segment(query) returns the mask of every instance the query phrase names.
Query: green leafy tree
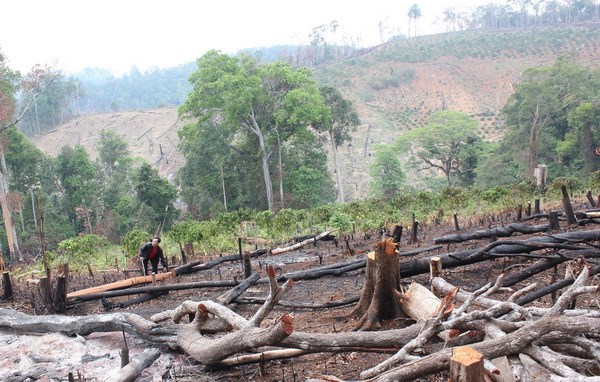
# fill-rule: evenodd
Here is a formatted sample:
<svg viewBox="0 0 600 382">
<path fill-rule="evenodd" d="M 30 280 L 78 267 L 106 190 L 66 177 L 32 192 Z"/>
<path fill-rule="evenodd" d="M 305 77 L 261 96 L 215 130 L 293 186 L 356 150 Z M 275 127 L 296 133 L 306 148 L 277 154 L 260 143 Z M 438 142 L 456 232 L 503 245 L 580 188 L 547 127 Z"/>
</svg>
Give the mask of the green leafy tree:
<svg viewBox="0 0 600 382">
<path fill-rule="evenodd" d="M 134 162 L 130 155 L 129 148 L 125 140 L 113 131 L 103 130 L 98 141 L 98 156 L 97 160 L 100 170 L 98 175 L 99 191 L 99 199 L 98 222 L 95 231 L 101 233 L 114 242 L 119 242 L 123 232 L 127 232 L 133 228 L 133 221 L 131 217 L 135 210 L 135 203 L 133 186 Z"/>
<path fill-rule="evenodd" d="M 481 153 L 476 170 L 475 184 L 484 188 L 490 188 L 500 186 L 512 185 L 524 179 L 524 168 L 521 162 L 515 158 L 515 153 L 508 141 L 503 140 L 499 142 L 489 143 L 485 143 L 481 145 Z"/>
<path fill-rule="evenodd" d="M 594 159 L 590 155 L 592 151 L 590 146 L 596 142 L 594 136 L 595 118 L 597 106 L 600 102 L 598 87 L 600 75 L 598 70 L 588 68 L 567 56 L 562 56 L 550 67 L 537 67 L 529 69 L 525 72 L 523 81 L 516 85 L 516 90 L 503 109 L 507 124 L 507 132 L 505 139 L 517 159 L 526 164 L 527 176 L 531 177 L 539 162 L 548 164 L 550 173 L 574 172 L 581 175 L 578 169 L 594 170 Z"/>
<path fill-rule="evenodd" d="M 192 216 L 206 218 L 213 214 L 228 210 L 235 210 L 243 205 L 243 184 L 247 174 L 243 173 L 249 161 L 255 164 L 243 150 L 235 150 L 229 145 L 233 140 L 232 130 L 225 129 L 214 123 L 207 121 L 184 126 L 178 133 L 180 138 L 180 148 L 186 161 L 178 173 L 179 182 L 181 186 L 181 196 Z"/>
<path fill-rule="evenodd" d="M 334 188 L 330 173 L 327 169 L 327 156 L 318 138 L 313 134 L 305 130 L 300 134 L 296 134 L 290 139 L 289 144 L 284 147 L 286 158 L 283 171 L 287 174 L 287 180 L 284 190 L 289 200 L 288 206 L 294 208 L 311 208 L 323 203 L 333 202 L 334 198 Z"/>
<path fill-rule="evenodd" d="M 527 142 L 526 152 L 527 176 L 532 177 L 539 162 L 540 141 L 541 135 L 551 122 L 559 106 L 559 99 L 557 99 L 550 68 L 545 67 L 527 69 L 524 74 L 524 80 L 516 86 L 516 91 L 509 99 L 503 110 L 507 118 L 507 125 L 515 127 L 514 132 L 520 137 L 516 140 Z"/>
<path fill-rule="evenodd" d="M 139 211 L 139 215 L 145 223 L 145 228 L 149 231 L 156 231 L 159 233 L 164 229 L 170 227 L 178 212 L 175 210 L 174 205 L 177 195 L 177 190 L 164 178 L 159 175 L 157 170 L 145 161 L 136 172 L 134 178 L 134 187 L 138 203 L 140 203 Z"/>
<path fill-rule="evenodd" d="M 231 57 L 216 51 L 210 51 L 198 60 L 198 70 L 189 77 L 194 88 L 184 105 L 180 106 L 180 113 L 185 116 L 198 118 L 198 123 L 217 120 L 220 127 L 242 134 L 250 134 L 253 138 L 261 159 L 261 167 L 268 208 L 274 209 L 274 202 L 271 171 L 269 158 L 274 146 L 279 145 L 297 129 L 305 128 L 311 124 L 320 122 L 328 118 L 328 111 L 308 70 L 304 68 L 294 70 L 286 64 L 278 62 L 260 66 L 255 59 L 247 56 L 237 56 Z"/>
<path fill-rule="evenodd" d="M 369 186 L 371 195 L 378 197 L 392 197 L 398 194 L 404 184 L 405 179 L 405 175 L 401 167 L 400 161 L 393 147 L 388 145 L 378 145 L 374 147 L 375 153 L 375 160 L 370 166 L 371 181 Z"/>
<path fill-rule="evenodd" d="M 319 88 L 327 106 L 331 108 L 331 120 L 326 121 L 324 125 L 319 128 L 327 133 L 331 144 L 338 191 L 338 202 L 345 203 L 345 196 L 341 172 L 338 161 L 337 152 L 338 147 L 351 139 L 350 131 L 360 124 L 360 120 L 357 111 L 349 100 L 345 99 L 337 89 L 329 86 Z"/>
<path fill-rule="evenodd" d="M 130 162 L 130 151 L 127 143 L 123 138 L 113 131 L 107 130 L 101 130 L 98 142 L 98 159 L 102 166 L 110 173 L 114 171 L 119 165 L 120 160 Z"/>
<path fill-rule="evenodd" d="M 448 186 L 452 185 L 452 179 L 455 178 L 455 182 L 469 183 L 473 181 L 477 160 L 477 146 L 481 140 L 476 131 L 477 121 L 471 117 L 461 112 L 449 110 L 433 113 L 427 125 L 410 131 L 402 135 L 397 141 L 397 145 L 400 150 L 409 154 L 413 160 L 412 164 L 420 171 L 438 171 L 444 175 Z"/>
<path fill-rule="evenodd" d="M 0 131 L 4 130 L 12 119 L 16 105 L 15 93 L 17 88 L 17 82 L 19 77 L 19 73 L 12 70 L 7 66 L 5 57 L 0 50 Z"/>
<path fill-rule="evenodd" d="M 570 154 L 574 157 L 579 157 L 582 163 L 580 167 L 585 172 L 580 175 L 586 175 L 596 171 L 600 170 L 600 162 L 596 153 L 595 149 L 600 146 L 600 102 L 597 106 L 590 102 L 583 102 L 568 114 L 568 120 L 571 131 L 566 135 L 565 140 L 560 143 L 557 147 L 558 154 L 563 158 Z"/>
<path fill-rule="evenodd" d="M 92 223 L 94 216 L 94 206 L 95 196 L 98 189 L 98 181 L 97 183 L 98 170 L 96 166 L 90 159 L 88 154 L 83 146 L 78 145 L 74 147 L 68 146 L 63 147 L 56 158 L 56 171 L 62 193 L 63 208 L 69 217 L 71 221 L 80 223 L 78 230 L 82 231 L 84 229 L 91 231 L 93 228 Z"/>
</svg>

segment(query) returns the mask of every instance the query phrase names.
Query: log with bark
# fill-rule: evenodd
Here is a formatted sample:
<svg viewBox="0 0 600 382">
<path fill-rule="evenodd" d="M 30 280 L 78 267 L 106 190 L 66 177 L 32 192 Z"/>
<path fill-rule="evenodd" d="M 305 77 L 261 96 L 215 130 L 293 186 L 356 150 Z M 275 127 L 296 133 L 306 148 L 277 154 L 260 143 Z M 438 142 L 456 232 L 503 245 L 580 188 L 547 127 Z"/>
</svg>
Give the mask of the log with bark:
<svg viewBox="0 0 600 382">
<path fill-rule="evenodd" d="M 529 234 L 544 232 L 549 230 L 549 224 L 534 225 L 530 225 L 519 223 L 514 223 L 508 225 L 489 228 L 490 229 L 480 230 L 468 233 L 460 234 L 451 234 L 433 239 L 435 244 L 443 244 L 458 243 L 471 240 L 478 240 L 487 238 L 510 237 L 516 233 Z"/>
<path fill-rule="evenodd" d="M 296 250 L 310 244 L 316 243 L 319 240 L 330 237 L 330 236 L 333 231 L 326 231 L 318 235 L 286 247 L 280 247 L 270 250 L 271 255 L 276 255 Z"/>
</svg>

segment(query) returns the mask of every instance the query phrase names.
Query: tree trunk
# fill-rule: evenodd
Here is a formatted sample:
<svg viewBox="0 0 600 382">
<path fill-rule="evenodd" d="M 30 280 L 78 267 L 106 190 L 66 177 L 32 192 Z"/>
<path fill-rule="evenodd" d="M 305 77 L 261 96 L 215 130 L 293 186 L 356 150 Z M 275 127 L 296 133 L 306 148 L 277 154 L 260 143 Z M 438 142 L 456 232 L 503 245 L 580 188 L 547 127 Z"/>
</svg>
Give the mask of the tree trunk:
<svg viewBox="0 0 600 382">
<path fill-rule="evenodd" d="M 370 330 L 379 328 L 382 320 L 395 318 L 403 315 L 400 302 L 401 295 L 400 288 L 399 256 L 396 252 L 396 245 L 392 239 L 388 238 L 377 243 L 374 251 L 367 255 L 367 267 L 363 289 L 359 302 L 355 308 L 349 315 L 360 316 L 356 329 Z"/>
<path fill-rule="evenodd" d="M 280 204 L 279 208 L 281 208 L 281 209 L 285 208 L 284 196 L 283 181 L 283 166 L 282 162 L 281 145 L 280 137 L 278 129 L 276 128 L 277 141 L 278 151 L 278 162 L 279 182 Z"/>
<path fill-rule="evenodd" d="M 567 221 L 569 225 L 576 224 L 576 220 L 570 200 L 567 190 L 566 186 L 562 185 L 564 186 L 561 186 L 562 197 L 562 201 L 565 215 L 566 215 L 567 219 Z"/>
<path fill-rule="evenodd" d="M 225 187 L 224 172 L 223 165 L 221 162 L 220 166 L 221 172 L 221 182 L 222 188 L 223 200 L 224 208 L 226 212 L 228 211 L 227 204 L 226 188 Z"/>
<path fill-rule="evenodd" d="M 19 248 L 16 232 L 10 209 L 9 209 L 7 197 L 9 190 L 7 176 L 7 171 L 5 159 L 3 151 L 0 151 L 1 170 L 0 173 L 0 201 L 5 227 L 11 260 L 15 261 L 16 260 L 23 261 L 22 255 Z"/>
<path fill-rule="evenodd" d="M 253 125 L 248 128 L 256 135 L 258 139 L 261 152 L 262 160 L 262 167 L 263 177 L 267 199 L 268 207 L 269 210 L 274 210 L 274 203 L 272 183 L 271 176 L 269 168 L 268 159 L 268 155 L 265 142 L 264 135 L 261 130 L 257 122 L 254 117 L 254 115 L 250 115 Z"/>
<path fill-rule="evenodd" d="M 337 183 L 338 189 L 338 202 L 343 203 L 345 202 L 345 196 L 344 191 L 341 174 L 338 161 L 337 154 L 337 148 L 334 140 L 333 133 L 330 131 L 329 133 L 332 146 L 332 152 Z"/>
</svg>

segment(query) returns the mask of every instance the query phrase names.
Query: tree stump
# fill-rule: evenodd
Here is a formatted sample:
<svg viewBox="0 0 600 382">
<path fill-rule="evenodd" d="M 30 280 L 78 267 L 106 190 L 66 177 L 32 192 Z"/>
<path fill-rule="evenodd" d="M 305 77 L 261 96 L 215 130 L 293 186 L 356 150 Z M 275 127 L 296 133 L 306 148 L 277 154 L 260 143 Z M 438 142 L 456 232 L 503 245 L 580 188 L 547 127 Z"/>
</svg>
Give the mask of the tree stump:
<svg viewBox="0 0 600 382">
<path fill-rule="evenodd" d="M 4 292 L 2 298 L 4 300 L 12 300 L 13 298 L 13 292 L 10 274 L 8 271 L 4 271 L 2 275 Z"/>
<path fill-rule="evenodd" d="M 453 349 L 451 361 L 449 382 L 484 382 L 483 374 L 484 374 L 483 358 L 482 354 L 469 347 L 458 347 Z"/>
<path fill-rule="evenodd" d="M 359 302 L 350 315 L 359 319 L 355 329 L 370 330 L 376 329 L 381 327 L 381 321 L 387 319 L 391 319 L 403 316 L 401 305 L 402 294 L 400 290 L 399 256 L 396 252 L 396 244 L 390 237 L 379 242 L 375 245 L 374 250 L 367 255 L 367 263 L 366 268 L 365 281 Z"/>
</svg>

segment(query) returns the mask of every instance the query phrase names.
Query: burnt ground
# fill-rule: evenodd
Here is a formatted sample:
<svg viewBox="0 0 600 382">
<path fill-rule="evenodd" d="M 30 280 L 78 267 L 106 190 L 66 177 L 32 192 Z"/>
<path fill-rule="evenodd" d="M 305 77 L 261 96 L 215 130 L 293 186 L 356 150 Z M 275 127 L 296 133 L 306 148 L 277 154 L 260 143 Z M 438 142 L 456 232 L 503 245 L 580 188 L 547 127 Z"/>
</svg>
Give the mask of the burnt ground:
<svg viewBox="0 0 600 382">
<path fill-rule="evenodd" d="M 177 381 L 304 381 L 315 375 L 332 375 L 345 380 L 358 380 L 360 372 L 377 364 L 391 355 L 380 353 L 317 353 L 282 361 L 271 361 L 261 365 L 247 365 L 225 370 L 208 372 L 179 352 L 166 350 L 164 354 L 137 380 L 144 381 L 168 380 Z M 60 380 L 60 375 L 65 376 L 67 370 L 81 375 L 83 381 L 108 381 L 107 370 L 118 368 L 122 334 L 94 334 L 85 339 L 92 348 L 77 350 L 69 338 L 45 338 L 43 344 L 52 343 L 51 349 L 44 350 L 36 341 L 38 336 L 14 349 L 18 354 L 0 356 L 0 379 L 7 380 L 5 376 L 18 374 L 21 367 L 49 367 L 34 360 L 39 353 L 71 361 L 61 365 L 63 373 L 47 380 Z M 377 241 L 377 235 L 354 234 L 348 240 L 350 248 L 340 242 L 337 247 L 333 241 L 318 242 L 316 246 L 311 245 L 297 251 L 277 256 L 261 256 L 252 260 L 252 269 L 266 276 L 266 265 L 273 265 L 279 274 L 347 261 L 364 257 Z M 364 279 L 364 268 L 338 276 L 331 276 L 295 282 L 291 291 L 283 297 L 283 302 L 318 304 L 346 299 L 360 295 Z M 337 308 L 321 309 L 291 308 L 278 305 L 264 324 L 284 314 L 292 314 L 296 331 L 327 333 L 351 331 L 357 322 L 348 315 L 355 303 Z M 496 278 L 499 274 L 517 272 L 535 260 L 519 257 L 504 257 L 471 265 L 444 270 L 444 278 L 451 283 L 471 291 Z M 147 318 L 155 313 L 174 308 L 186 300 L 199 301 L 213 299 L 226 292 L 224 288 L 175 291 L 148 302 L 121 309 L 111 310 L 133 312 Z M 243 279 L 241 262 L 221 264 L 215 268 L 165 281 L 171 283 Z M 417 243 L 407 244 L 405 235 L 401 242 L 400 251 L 432 247 L 434 237 L 456 232 L 448 225 L 423 225 Z M 72 275 L 68 289 L 72 291 L 126 278 L 124 272 L 109 271 L 100 273 L 93 278 L 84 274 Z M 31 302 L 34 288 L 26 283 L 19 283 L 16 288 L 15 300 L 12 304 L 2 303 L 0 307 L 11 307 L 32 314 Z M 402 262 L 418 258 L 484 246 L 489 239 L 445 246 L 437 251 L 401 258 Z M 85 315 L 106 313 L 100 301 L 80 303 L 68 309 L 67 315 Z M 564 263 L 555 270 L 546 271 L 518 284 L 514 288 L 521 287 L 535 281 L 542 286 L 550 283 L 554 273 L 559 278 L 564 277 Z M 473 220 L 463 232 L 484 228 L 476 223 L 494 224 L 513 223 L 508 214 L 503 219 L 490 217 Z M 246 291 L 241 297 L 265 298 L 268 293 L 268 285 L 259 284 Z M 231 309 L 248 318 L 260 307 L 256 304 L 232 304 Z M 384 322 L 383 329 L 399 328 L 414 323 L 406 317 Z M 131 356 L 140 353 L 147 345 L 134 338 L 128 338 Z M 578 305 L 600 309 L 597 298 L 588 297 L 578 300 Z M 407 284 L 413 281 L 429 286 L 428 274 L 402 280 Z M 447 376 L 441 373 L 421 379 L 421 381 L 447 381 Z M 0 344 L 17 346 L 14 337 L 0 336 Z M 552 297 L 546 296 L 533 303 L 540 306 L 550 306 Z M 110 300 L 115 303 L 125 301 L 131 296 Z M 593 226 L 569 229 L 597 229 Z M 207 260 L 215 257 L 205 256 L 198 259 Z M 515 235 L 509 239 L 519 239 L 521 235 Z M 529 224 L 541 224 L 532 220 Z"/>
</svg>

